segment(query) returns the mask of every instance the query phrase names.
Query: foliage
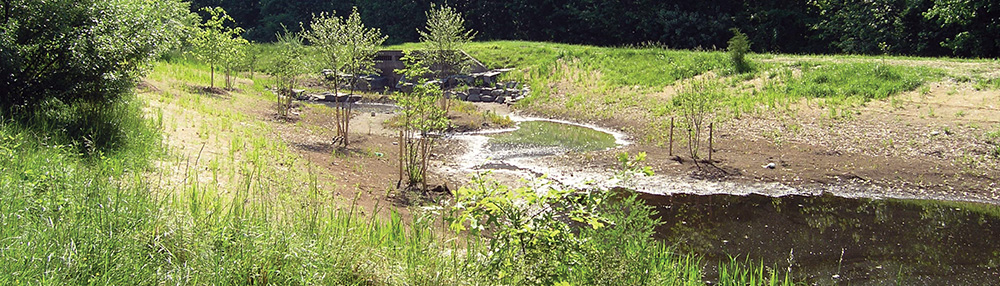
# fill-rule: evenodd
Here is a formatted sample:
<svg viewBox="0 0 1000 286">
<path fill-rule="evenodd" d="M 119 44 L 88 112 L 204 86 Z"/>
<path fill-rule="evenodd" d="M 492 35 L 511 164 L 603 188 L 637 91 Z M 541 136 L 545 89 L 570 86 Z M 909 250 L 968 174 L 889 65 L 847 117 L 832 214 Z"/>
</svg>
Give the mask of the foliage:
<svg viewBox="0 0 1000 286">
<path fill-rule="evenodd" d="M 638 45 L 644 43 L 657 43 L 677 49 L 720 49 L 726 47 L 730 27 L 741 27 L 747 34 L 752 47 L 758 51 L 807 54 L 828 53 L 878 54 L 886 53 L 900 55 L 997 57 L 999 44 L 992 40 L 1000 28 L 990 23 L 1000 15 L 1000 6 L 989 0 L 896 0 L 800 1 L 778 0 L 756 1 L 719 1 L 680 3 L 649 0 L 605 2 L 584 1 L 524 0 L 500 1 L 468 0 L 445 3 L 468 19 L 476 19 L 465 24 L 467 28 L 479 31 L 478 38 L 489 40 L 518 40 L 610 46 Z M 393 44 L 421 41 L 421 35 L 413 31 L 424 27 L 429 2 L 440 5 L 443 1 L 413 1 L 391 0 L 360 1 L 218 0 L 194 0 L 197 7 L 221 5 L 236 15 L 238 25 L 249 28 L 247 37 L 260 41 L 273 41 L 272 35 L 282 24 L 290 26 L 307 21 L 313 11 L 347 11 L 350 6 L 357 6 L 367 25 L 379 28 L 389 35 Z"/>
<path fill-rule="evenodd" d="M 430 70 L 422 60 L 411 56 L 411 52 L 407 52 L 403 59 L 406 64 L 406 69 L 396 71 L 411 79 L 418 80 L 411 93 L 398 93 L 393 98 L 402 109 L 400 116 L 402 124 L 400 143 L 401 152 L 400 165 L 410 185 L 426 182 L 426 177 L 428 156 L 433 146 L 434 140 L 427 135 L 432 132 L 442 131 L 450 125 L 450 121 L 447 116 L 447 112 L 437 104 L 443 97 L 443 93 L 438 85 L 431 83 L 427 80 Z"/>
<path fill-rule="evenodd" d="M 442 75 L 448 75 L 458 72 L 465 72 L 467 65 L 464 65 L 465 56 L 462 51 L 465 45 L 475 37 L 475 32 L 465 29 L 465 21 L 460 13 L 448 5 L 436 6 L 432 3 L 430 11 L 426 12 L 427 24 L 423 31 L 418 31 L 421 41 L 429 52 L 428 60 L 431 65 L 440 68 Z"/>
<path fill-rule="evenodd" d="M 750 44 L 746 34 L 742 33 L 739 29 L 734 28 L 730 30 L 733 32 L 734 36 L 729 40 L 727 50 L 730 56 L 730 60 L 734 67 L 737 73 L 744 73 L 751 70 L 750 64 L 746 61 L 745 56 L 750 50 Z"/>
<path fill-rule="evenodd" d="M 336 91 L 339 87 L 339 73 L 341 72 L 343 64 L 344 42 L 342 30 L 344 29 L 343 19 L 322 11 L 319 15 L 315 15 L 309 25 L 309 29 L 302 32 L 302 36 L 309 44 L 314 49 L 319 53 L 318 64 L 322 68 L 331 70 L 335 74 L 332 89 Z"/>
<path fill-rule="evenodd" d="M 151 61 L 161 53 L 176 46 L 176 38 L 182 38 L 182 27 L 190 17 L 186 3 L 178 1 L 98 0 L 68 1 L 17 0 L 0 3 L 0 65 L 0 89 L 5 93 L 0 99 L 0 110 L 5 113 L 25 115 L 37 109 L 47 100 L 70 104 L 83 101 L 94 104 L 111 102 L 131 90 L 148 68 Z"/>
<path fill-rule="evenodd" d="M 305 53 L 300 36 L 294 33 L 289 33 L 286 29 L 285 33 L 277 35 L 278 41 L 277 45 L 278 49 L 272 56 L 273 58 L 267 69 L 268 73 L 273 76 L 277 84 L 275 92 L 279 116 L 286 116 L 291 104 L 295 97 L 294 89 L 300 76 L 305 70 L 303 60 Z"/>
<path fill-rule="evenodd" d="M 228 15 L 224 9 L 220 7 L 214 8 L 203 8 L 202 11 L 209 13 L 210 18 L 199 24 L 199 29 L 194 30 L 193 37 L 189 40 L 193 48 L 192 53 L 200 60 L 207 63 L 211 69 L 212 78 L 210 86 L 214 88 L 214 76 L 216 67 L 221 65 L 226 72 L 226 87 L 232 89 L 232 74 L 233 70 L 245 56 L 245 50 L 249 43 L 239 35 L 244 31 L 241 27 L 232 28 L 225 22 L 231 22 L 235 20 Z"/>
<path fill-rule="evenodd" d="M 688 148 L 692 158 L 697 159 L 701 157 L 699 155 L 701 143 L 705 129 L 707 129 L 710 122 L 716 119 L 718 107 L 720 103 L 725 96 L 724 92 L 718 81 L 712 78 L 703 78 L 685 83 L 682 88 L 673 99 L 673 104 L 679 109 L 682 116 L 682 123 L 687 129 Z"/>
<path fill-rule="evenodd" d="M 980 57 L 997 57 L 1000 52 L 1000 42 L 995 41 L 995 35 L 1000 32 L 1000 27 L 992 23 L 992 19 L 996 19 L 1000 14 L 1000 5 L 994 1 L 972 0 L 933 0 L 933 6 L 922 14 L 929 20 L 933 20 L 936 24 L 935 28 L 949 31 L 941 45 L 949 49 L 955 55 L 968 55 Z"/>
<path fill-rule="evenodd" d="M 323 13 L 314 18 L 310 26 L 311 30 L 304 33 L 304 37 L 322 53 L 321 65 L 330 68 L 334 73 L 335 80 L 334 85 L 335 93 L 339 87 L 340 72 L 350 75 L 347 83 L 350 88 L 350 95 L 353 95 L 360 77 L 376 72 L 374 65 L 374 59 L 375 55 L 387 38 L 381 34 L 379 29 L 366 28 L 356 7 L 347 18 L 341 18 Z M 349 132 L 352 104 L 343 100 L 338 100 L 338 110 L 336 115 L 337 131 L 337 140 L 344 147 L 349 146 Z"/>
<path fill-rule="evenodd" d="M 490 242 L 486 256 L 477 261 L 485 267 L 485 278 L 498 279 L 498 285 L 629 285 L 696 284 L 700 278 L 689 268 L 692 264 L 677 262 L 680 257 L 674 254 L 661 242 L 653 241 L 652 235 L 659 222 L 651 218 L 656 212 L 644 204 L 633 193 L 604 190 L 575 190 L 558 188 L 540 181 L 530 182 L 527 187 L 511 188 L 486 179 L 483 174 L 478 174 L 470 187 L 463 187 L 455 193 L 454 216 L 450 218 L 452 230 L 467 231 L 487 237 Z"/>
</svg>

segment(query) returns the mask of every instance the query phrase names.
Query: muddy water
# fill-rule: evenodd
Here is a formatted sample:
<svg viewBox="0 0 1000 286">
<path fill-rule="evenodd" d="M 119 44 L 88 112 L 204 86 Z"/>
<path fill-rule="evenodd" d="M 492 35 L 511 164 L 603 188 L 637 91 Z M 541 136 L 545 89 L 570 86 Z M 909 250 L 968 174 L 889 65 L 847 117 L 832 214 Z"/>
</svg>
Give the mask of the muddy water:
<svg viewBox="0 0 1000 286">
<path fill-rule="evenodd" d="M 933 285 L 997 285 L 1000 281 L 1000 206 L 969 203 L 954 203 L 930 201 L 862 199 L 842 198 L 829 195 L 772 197 L 752 194 L 747 196 L 678 194 L 667 196 L 642 194 L 641 198 L 656 208 L 664 224 L 657 229 L 657 238 L 675 244 L 680 250 L 701 254 L 706 260 L 707 277 L 715 276 L 715 266 L 733 256 L 746 257 L 783 271 L 790 269 L 795 280 L 822 285 Z"/>
<path fill-rule="evenodd" d="M 559 158 L 560 154 L 585 151 L 558 144 L 523 144 L 537 139 L 495 140 L 515 130 L 511 129 L 452 136 L 467 145 L 466 151 L 442 169 L 458 173 L 476 172 L 489 169 L 512 178 L 524 178 L 546 174 L 550 180 L 566 186 L 581 187 L 587 181 L 598 181 L 597 187 L 639 190 L 642 199 L 656 208 L 664 224 L 657 229 L 657 238 L 675 245 L 679 250 L 696 253 L 705 258 L 706 279 L 714 279 L 717 265 L 735 256 L 791 273 L 795 280 L 817 285 L 1000 285 L 1000 206 L 987 204 L 907 200 L 927 194 L 902 195 L 896 190 L 859 189 L 848 185 L 828 185 L 802 189 L 774 183 L 746 183 L 696 180 L 688 177 L 659 175 L 639 178 L 626 183 L 603 180 L 611 177 L 615 170 L 599 170 L 567 165 Z M 610 130 L 594 129 L 612 136 L 618 146 L 628 143 L 623 135 Z M 549 142 L 553 134 L 536 134 L 543 137 L 537 142 Z"/>
</svg>

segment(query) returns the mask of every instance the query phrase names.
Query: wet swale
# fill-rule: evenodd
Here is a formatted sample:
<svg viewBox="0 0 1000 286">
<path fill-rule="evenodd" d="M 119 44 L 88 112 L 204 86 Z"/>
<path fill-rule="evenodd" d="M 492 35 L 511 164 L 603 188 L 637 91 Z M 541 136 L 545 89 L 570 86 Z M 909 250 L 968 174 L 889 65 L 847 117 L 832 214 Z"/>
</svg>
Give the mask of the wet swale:
<svg viewBox="0 0 1000 286">
<path fill-rule="evenodd" d="M 657 238 L 676 244 L 679 250 L 701 254 L 706 260 L 706 274 L 711 277 L 720 263 L 727 263 L 733 259 L 755 261 L 783 272 L 790 270 L 795 280 L 820 285 L 995 285 L 1000 279 L 1000 206 L 972 203 L 884 199 L 853 199 L 827 195 L 771 197 L 759 195 L 740 196 L 726 195 L 677 195 L 665 196 L 642 194 L 641 198 L 654 207 L 664 224 L 657 229 Z"/>
</svg>

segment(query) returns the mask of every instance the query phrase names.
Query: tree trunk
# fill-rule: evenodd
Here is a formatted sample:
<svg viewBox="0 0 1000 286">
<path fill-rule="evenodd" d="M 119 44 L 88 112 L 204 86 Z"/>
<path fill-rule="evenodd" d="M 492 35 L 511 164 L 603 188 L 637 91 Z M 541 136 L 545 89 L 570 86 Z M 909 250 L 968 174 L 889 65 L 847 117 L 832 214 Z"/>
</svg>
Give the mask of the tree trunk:
<svg viewBox="0 0 1000 286">
<path fill-rule="evenodd" d="M 211 66 L 210 64 L 211 74 L 210 87 L 213 88 L 214 88 L 214 82 L 215 66 L 213 63 Z"/>
</svg>

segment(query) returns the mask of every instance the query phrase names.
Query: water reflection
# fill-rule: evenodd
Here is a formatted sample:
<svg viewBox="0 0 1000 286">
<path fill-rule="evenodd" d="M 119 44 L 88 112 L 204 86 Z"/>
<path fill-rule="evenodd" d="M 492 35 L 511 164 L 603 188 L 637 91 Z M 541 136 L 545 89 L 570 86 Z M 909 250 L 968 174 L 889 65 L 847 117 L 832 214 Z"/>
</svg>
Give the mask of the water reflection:
<svg viewBox="0 0 1000 286">
<path fill-rule="evenodd" d="M 664 225 L 658 228 L 658 238 L 676 244 L 679 249 L 703 255 L 708 263 L 706 273 L 710 278 L 715 272 L 714 266 L 732 256 L 749 257 L 782 270 L 791 268 L 793 276 L 810 284 L 875 285 L 895 284 L 914 285 L 998 285 L 1000 277 L 1000 206 L 966 203 L 901 200 L 851 199 L 832 196 L 787 196 L 778 198 L 758 195 L 741 196 L 723 195 L 680 195 L 664 196 L 641 194 L 640 197 L 656 208 Z"/>
</svg>

